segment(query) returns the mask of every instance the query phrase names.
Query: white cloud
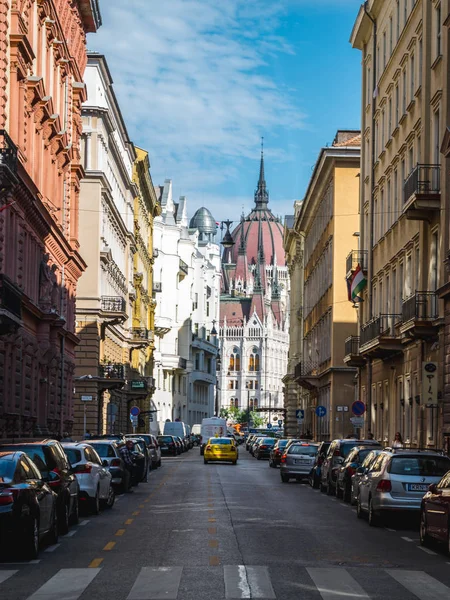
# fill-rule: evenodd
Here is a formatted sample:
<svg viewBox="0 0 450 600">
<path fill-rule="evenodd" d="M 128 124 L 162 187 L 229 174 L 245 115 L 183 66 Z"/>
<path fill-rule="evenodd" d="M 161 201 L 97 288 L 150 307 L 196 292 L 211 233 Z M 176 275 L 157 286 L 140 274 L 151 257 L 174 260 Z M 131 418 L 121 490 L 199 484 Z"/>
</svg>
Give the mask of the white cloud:
<svg viewBox="0 0 450 600">
<path fill-rule="evenodd" d="M 117 93 L 132 140 L 149 150 L 156 183 L 171 176 L 178 192 L 196 195 L 229 180 L 239 181 L 239 160 L 254 157 L 260 134 L 301 127 L 303 119 L 291 100 L 292 90 L 280 89 L 266 73 L 266 61 L 293 51 L 288 43 L 277 35 L 276 26 L 283 13 L 284 3 L 260 0 L 108 0 L 102 4 L 103 26 L 95 36 L 89 38 L 89 47 L 105 53 L 111 70 Z M 275 160 L 287 160 L 281 149 L 271 148 L 268 155 Z"/>
</svg>

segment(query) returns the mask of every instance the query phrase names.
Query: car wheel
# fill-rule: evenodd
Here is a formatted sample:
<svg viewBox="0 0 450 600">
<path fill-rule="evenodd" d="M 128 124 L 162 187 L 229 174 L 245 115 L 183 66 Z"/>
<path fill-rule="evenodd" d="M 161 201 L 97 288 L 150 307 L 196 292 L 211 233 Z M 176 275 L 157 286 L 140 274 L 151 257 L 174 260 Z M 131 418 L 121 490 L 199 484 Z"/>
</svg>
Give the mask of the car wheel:
<svg viewBox="0 0 450 600">
<path fill-rule="evenodd" d="M 158 460 L 157 467 L 161 467 L 162 465 L 161 458 Z"/>
<path fill-rule="evenodd" d="M 356 504 L 357 508 L 356 510 L 357 518 L 362 519 L 363 517 L 363 510 L 361 504 L 360 494 L 358 494 Z"/>
<path fill-rule="evenodd" d="M 427 531 L 427 527 L 425 511 L 422 508 L 420 515 L 419 537 L 420 544 L 425 547 L 429 542 L 429 537 Z"/>
<path fill-rule="evenodd" d="M 97 487 L 95 498 L 91 499 L 91 513 L 94 515 L 98 515 L 100 511 L 100 506 L 99 491 Z"/>
<path fill-rule="evenodd" d="M 57 544 L 58 540 L 58 523 L 56 507 L 55 505 L 53 512 L 52 519 L 52 525 L 47 535 L 47 541 L 50 545 L 54 545 Z"/>
<path fill-rule="evenodd" d="M 375 527 L 379 525 L 380 520 L 379 516 L 375 513 L 373 506 L 372 498 L 369 499 L 368 516 L 368 521 L 370 526 Z"/>
<path fill-rule="evenodd" d="M 21 545 L 21 556 L 25 559 L 29 560 L 33 560 L 37 558 L 39 551 L 39 523 L 37 518 L 31 515 L 27 519 L 28 522 L 25 531 L 24 540 Z"/>
<path fill-rule="evenodd" d="M 65 535 L 68 533 L 69 529 L 69 506 L 68 502 L 64 502 L 63 506 L 60 512 L 60 515 L 58 515 L 59 531 L 60 535 Z"/>
<path fill-rule="evenodd" d="M 231 462 L 233 463 L 231 464 L 236 465 L 237 464 L 237 460 Z"/>
<path fill-rule="evenodd" d="M 261 460 L 261 456 L 259 454 L 256 456 L 257 460 Z"/>
<path fill-rule="evenodd" d="M 326 492 L 326 488 L 324 484 L 323 485 L 322 480 L 320 480 L 319 488 L 321 493 L 325 493 Z"/>
<path fill-rule="evenodd" d="M 339 486 L 338 482 L 336 482 L 335 491 L 335 495 L 338 499 L 342 498 L 342 492 Z"/>
<path fill-rule="evenodd" d="M 351 489 L 351 485 L 346 484 L 344 488 L 343 499 L 345 502 L 350 503 L 351 501 L 352 492 Z"/>
<path fill-rule="evenodd" d="M 207 461 L 204 457 L 204 464 L 208 464 L 208 459 Z"/>
<path fill-rule="evenodd" d="M 329 479 L 327 479 L 326 492 L 327 495 L 331 496 L 333 493 L 333 489 L 331 485 L 331 483 Z"/>
<path fill-rule="evenodd" d="M 109 509 L 110 509 L 114 506 L 115 500 L 115 493 L 114 488 L 110 484 L 107 500 L 106 498 L 105 507 Z"/>
<path fill-rule="evenodd" d="M 78 494 L 75 499 L 71 517 L 70 519 L 70 523 L 75 525 L 78 524 L 79 520 L 79 505 Z"/>
<path fill-rule="evenodd" d="M 290 478 L 288 478 L 290 477 L 282 473 L 280 474 L 281 476 L 281 481 L 284 483 L 289 483 Z"/>
</svg>

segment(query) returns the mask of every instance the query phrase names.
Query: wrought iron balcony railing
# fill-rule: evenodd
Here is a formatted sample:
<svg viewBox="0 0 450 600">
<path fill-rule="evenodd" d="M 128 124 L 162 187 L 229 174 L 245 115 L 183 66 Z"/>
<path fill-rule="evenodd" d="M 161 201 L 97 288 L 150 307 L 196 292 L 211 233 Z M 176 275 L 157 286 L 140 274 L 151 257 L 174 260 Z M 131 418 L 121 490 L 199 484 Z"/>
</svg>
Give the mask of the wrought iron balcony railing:
<svg viewBox="0 0 450 600">
<path fill-rule="evenodd" d="M 359 336 L 349 336 L 345 341 L 345 356 L 354 355 L 360 354 L 359 353 L 360 340 Z"/>
<path fill-rule="evenodd" d="M 114 297 L 102 296 L 101 301 L 101 310 L 107 312 L 126 312 L 126 303 L 124 298 L 120 297 Z"/>
<path fill-rule="evenodd" d="M 396 337 L 395 326 L 402 321 L 402 315 L 398 314 L 381 314 L 381 315 L 373 319 L 361 328 L 360 343 L 360 347 L 365 344 L 382 336 L 392 338 Z"/>
<path fill-rule="evenodd" d="M 439 194 L 441 189 L 440 184 L 440 165 L 434 165 L 418 164 L 406 179 L 404 183 L 404 203 L 408 202 L 413 195 L 422 195 Z"/>
<path fill-rule="evenodd" d="M 404 323 L 413 319 L 421 321 L 433 320 L 437 318 L 438 314 L 438 301 L 436 292 L 424 292 L 418 291 L 404 301 L 402 305 L 402 318 Z"/>
<path fill-rule="evenodd" d="M 115 364 L 108 364 L 100 365 L 99 369 L 100 377 L 107 379 L 125 379 L 125 365 L 119 364 L 113 363 Z"/>
<path fill-rule="evenodd" d="M 151 331 L 145 328 L 131 328 L 131 333 L 133 340 L 140 340 L 144 341 L 151 340 L 153 336 Z"/>
<path fill-rule="evenodd" d="M 355 270 L 359 264 L 364 272 L 368 271 L 367 270 L 368 256 L 368 250 L 352 250 L 349 254 L 346 259 L 346 273 L 349 274 Z"/>
<path fill-rule="evenodd" d="M 16 178 L 17 173 L 18 157 L 17 148 L 5 130 L 0 130 L 0 173 L 3 180 L 4 173 L 8 181 L 13 182 Z M 2 181 L 2 185 L 7 182 Z"/>
<path fill-rule="evenodd" d="M 22 319 L 22 300 L 21 302 L 22 295 L 20 291 L 4 274 L 0 274 L 0 309 L 8 312 L 19 319 Z"/>
</svg>

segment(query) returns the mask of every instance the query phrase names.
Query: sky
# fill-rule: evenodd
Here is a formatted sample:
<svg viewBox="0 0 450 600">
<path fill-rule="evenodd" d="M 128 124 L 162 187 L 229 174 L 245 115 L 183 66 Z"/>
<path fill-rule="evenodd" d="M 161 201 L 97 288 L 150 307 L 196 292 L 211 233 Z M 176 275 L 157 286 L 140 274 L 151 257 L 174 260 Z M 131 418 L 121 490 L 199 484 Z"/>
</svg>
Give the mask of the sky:
<svg viewBox="0 0 450 600">
<path fill-rule="evenodd" d="M 349 39 L 361 2 L 356 0 L 139 0 L 101 0 L 102 26 L 97 33 L 88 36 L 88 49 L 105 54 L 114 81 L 114 85 L 131 141 L 149 151 L 154 185 L 160 185 L 168 178 L 173 181 L 174 198 L 187 195 L 189 217 L 201 206 L 209 208 L 216 220 L 238 221 L 243 210 L 247 213 L 251 210 L 259 172 L 261 137 L 264 137 L 265 172 L 272 212 L 281 217 L 293 213 L 293 201 L 302 199 L 321 147 L 332 144 L 337 129 L 358 129 L 360 125 L 360 52 L 351 48 Z"/>
</svg>

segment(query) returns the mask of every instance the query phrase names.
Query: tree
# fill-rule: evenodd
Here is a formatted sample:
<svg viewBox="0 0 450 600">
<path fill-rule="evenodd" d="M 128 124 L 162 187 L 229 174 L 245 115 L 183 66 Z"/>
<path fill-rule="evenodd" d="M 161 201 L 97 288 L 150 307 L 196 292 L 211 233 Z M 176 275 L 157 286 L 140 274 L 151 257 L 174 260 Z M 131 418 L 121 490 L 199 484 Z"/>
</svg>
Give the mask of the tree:
<svg viewBox="0 0 450 600">
<path fill-rule="evenodd" d="M 250 415 L 250 420 L 252 423 L 254 428 L 258 428 L 262 427 L 265 423 L 265 419 L 256 412 L 251 410 Z"/>
<path fill-rule="evenodd" d="M 247 421 L 247 412 L 242 410 L 237 407 L 223 408 L 223 406 L 220 410 L 219 415 L 220 417 L 230 421 L 234 424 L 237 423 L 243 423 Z"/>
</svg>

